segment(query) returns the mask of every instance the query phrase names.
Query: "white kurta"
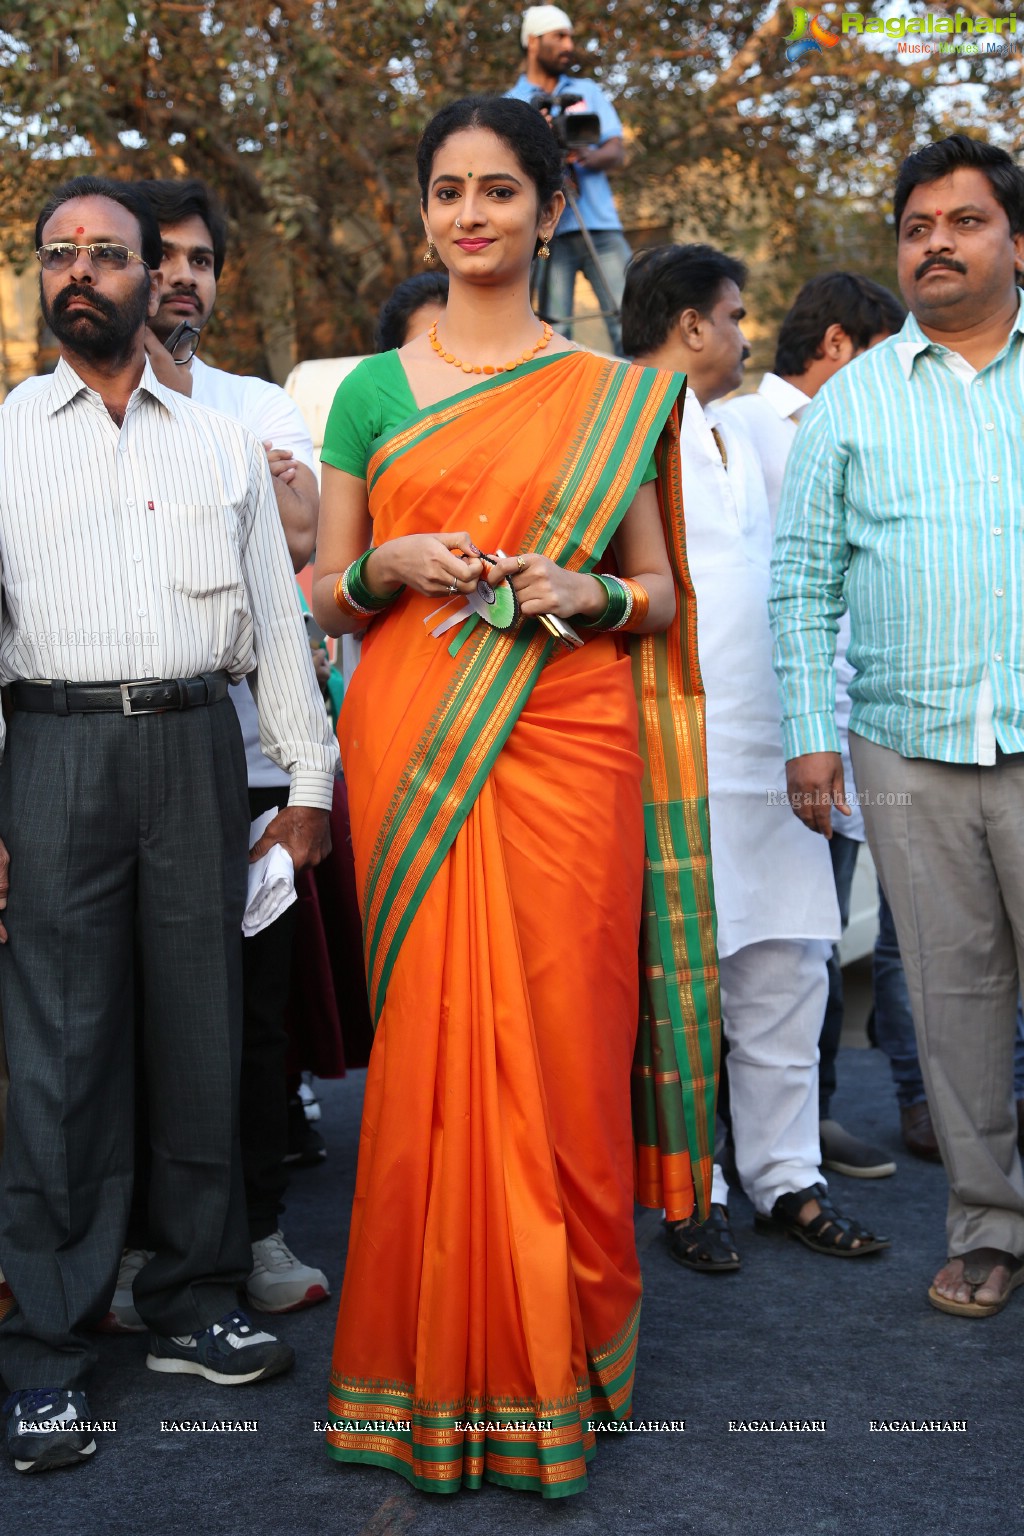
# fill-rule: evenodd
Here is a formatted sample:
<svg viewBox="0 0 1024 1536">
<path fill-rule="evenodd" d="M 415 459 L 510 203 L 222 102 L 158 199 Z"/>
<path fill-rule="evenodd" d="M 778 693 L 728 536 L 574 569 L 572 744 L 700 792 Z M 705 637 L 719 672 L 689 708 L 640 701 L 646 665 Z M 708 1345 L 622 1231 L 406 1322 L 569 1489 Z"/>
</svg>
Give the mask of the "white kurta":
<svg viewBox="0 0 1024 1536">
<path fill-rule="evenodd" d="M 800 417 L 811 398 L 795 386 L 772 373 L 765 373 L 757 393 L 742 396 L 715 406 L 724 422 L 738 423 L 746 434 L 760 462 L 768 499 L 772 532 L 776 523 L 786 463 L 796 435 Z M 855 797 L 856 791 L 848 744 L 848 727 L 852 709 L 848 690 L 855 673 L 847 658 L 850 635 L 850 618 L 845 612 L 840 619 L 837 635 L 835 662 L 835 720 L 841 743 L 845 788 L 848 797 Z M 833 830 L 861 843 L 866 837 L 862 811 L 854 802 L 849 818 L 834 810 L 832 814 Z"/>
<path fill-rule="evenodd" d="M 720 422 L 730 464 L 727 473 L 709 427 L 716 420 L 712 406 L 705 417 L 693 394 L 687 396 L 680 435 L 688 560 L 696 592 L 700 662 L 707 699 L 707 734 L 712 857 L 721 956 L 727 956 L 751 944 L 771 939 L 838 940 L 840 925 L 831 861 L 826 840 L 802 826 L 784 799 L 786 782 L 781 723 L 782 711 L 772 660 L 768 607 L 771 524 L 763 478 L 752 446 L 736 420 Z"/>
</svg>

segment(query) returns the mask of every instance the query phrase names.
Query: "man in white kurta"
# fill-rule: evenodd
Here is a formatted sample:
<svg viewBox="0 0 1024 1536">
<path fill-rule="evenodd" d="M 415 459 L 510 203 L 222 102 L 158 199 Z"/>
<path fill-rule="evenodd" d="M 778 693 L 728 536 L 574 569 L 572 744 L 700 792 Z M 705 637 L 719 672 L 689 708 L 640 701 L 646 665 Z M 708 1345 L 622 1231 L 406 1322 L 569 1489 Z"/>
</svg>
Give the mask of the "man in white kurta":
<svg viewBox="0 0 1024 1536">
<path fill-rule="evenodd" d="M 780 701 L 773 669 L 768 607 L 771 524 L 761 466 L 742 428 L 721 422 L 711 403 L 739 385 L 747 349 L 741 332 L 743 266 L 707 247 L 681 247 L 643 253 L 632 265 L 624 303 L 624 328 L 637 361 L 688 373 L 681 439 L 688 561 L 696 592 L 700 663 L 706 694 L 710 815 L 723 1011 L 736 1164 L 740 1181 L 762 1222 L 793 1213 L 783 1225 L 806 1240 L 811 1225 L 819 1224 L 807 1245 L 852 1256 L 873 1250 L 879 1242 L 832 1208 L 821 1176 L 818 1125 L 817 1045 L 827 992 L 827 956 L 841 929 L 828 847 L 797 823 L 786 801 Z M 680 1262 L 701 1270 L 736 1268 L 737 1258 L 725 1217 L 728 1187 L 716 1164 L 708 1245 L 690 1222 L 669 1234 L 670 1251 Z"/>
<path fill-rule="evenodd" d="M 802 287 L 780 327 L 774 372 L 765 373 L 756 393 L 738 396 L 721 405 L 722 420 L 739 424 L 755 450 L 764 478 L 773 533 L 779 506 L 786 464 L 802 415 L 819 389 L 854 357 L 901 328 L 906 311 L 886 288 L 857 274 L 834 272 L 810 279 Z M 829 991 L 819 1045 L 819 1128 L 823 1166 L 853 1177 L 874 1178 L 895 1174 L 896 1164 L 889 1154 L 851 1134 L 831 1116 L 831 1100 L 836 1088 L 836 1063 L 843 1023 L 843 984 L 837 948 L 829 959 Z M 847 658 L 850 619 L 845 612 L 839 621 L 835 661 L 836 724 L 840 736 L 848 806 L 833 809 L 829 845 L 843 928 L 848 921 L 852 886 L 859 849 L 866 835 L 853 777 L 847 730 L 851 708 L 848 688 L 855 673 Z M 880 968 L 882 995 L 876 998 L 878 1042 L 890 1056 L 902 1059 L 913 1045 L 913 1027 L 900 967 L 898 953 Z M 901 1100 L 901 1119 L 910 1150 L 929 1156 L 921 1138 L 928 1111 L 918 1070 L 914 1090 Z"/>
</svg>

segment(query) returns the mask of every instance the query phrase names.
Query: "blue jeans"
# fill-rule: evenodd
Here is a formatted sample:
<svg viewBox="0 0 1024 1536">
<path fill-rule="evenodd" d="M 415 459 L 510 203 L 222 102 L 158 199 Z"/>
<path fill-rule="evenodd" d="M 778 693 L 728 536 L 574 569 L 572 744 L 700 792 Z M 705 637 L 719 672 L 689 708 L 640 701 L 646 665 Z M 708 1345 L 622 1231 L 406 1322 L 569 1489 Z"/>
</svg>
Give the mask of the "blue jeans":
<svg viewBox="0 0 1024 1536">
<path fill-rule="evenodd" d="M 920 1068 L 908 990 L 892 914 L 883 891 L 879 885 L 879 927 L 873 957 L 874 1027 L 876 1044 L 889 1058 L 898 1104 L 902 1108 L 924 1101 L 926 1094 Z"/>
<path fill-rule="evenodd" d="M 621 230 L 592 230 L 590 236 L 600 261 L 600 271 L 595 264 L 580 232 L 552 236 L 550 259 L 537 262 L 538 313 L 567 337 L 571 337 L 576 274 L 582 271 L 593 288 L 602 310 L 615 312 L 604 319 L 614 353 L 621 353 L 620 307 L 625 280 L 625 269 L 633 253 Z"/>
<path fill-rule="evenodd" d="M 926 1096 L 919 1064 L 916 1040 L 907 987 L 891 910 L 879 885 L 879 930 L 874 952 L 873 979 L 876 1042 L 889 1058 L 898 1102 L 901 1108 L 924 1101 Z M 1014 1060 L 1014 1085 L 1016 1099 L 1024 1099 L 1024 1012 L 1018 999 L 1017 1030 Z"/>
<path fill-rule="evenodd" d="M 834 945 L 828 961 L 828 994 L 819 1042 L 819 1119 L 829 1119 L 830 1100 L 836 1088 L 836 1063 L 844 1017 L 842 973 L 838 947 Z M 851 892 L 860 843 L 834 831 L 829 843 L 842 928 L 844 932 L 848 924 Z"/>
</svg>

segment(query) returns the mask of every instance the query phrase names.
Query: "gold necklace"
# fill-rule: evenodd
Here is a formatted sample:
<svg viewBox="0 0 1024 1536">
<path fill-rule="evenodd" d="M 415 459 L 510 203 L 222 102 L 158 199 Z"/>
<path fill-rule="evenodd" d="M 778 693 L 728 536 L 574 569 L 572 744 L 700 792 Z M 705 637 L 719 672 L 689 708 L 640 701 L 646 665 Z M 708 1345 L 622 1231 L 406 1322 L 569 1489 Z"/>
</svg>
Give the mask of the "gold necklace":
<svg viewBox="0 0 1024 1536">
<path fill-rule="evenodd" d="M 534 346 L 515 359 L 504 364 L 494 365 L 474 365 L 463 361 L 444 349 L 437 336 L 437 321 L 435 320 L 428 333 L 428 339 L 433 350 L 447 363 L 468 374 L 482 374 L 493 375 L 512 370 L 533 358 L 547 346 L 553 334 L 552 326 L 543 321 L 541 338 Z"/>
</svg>

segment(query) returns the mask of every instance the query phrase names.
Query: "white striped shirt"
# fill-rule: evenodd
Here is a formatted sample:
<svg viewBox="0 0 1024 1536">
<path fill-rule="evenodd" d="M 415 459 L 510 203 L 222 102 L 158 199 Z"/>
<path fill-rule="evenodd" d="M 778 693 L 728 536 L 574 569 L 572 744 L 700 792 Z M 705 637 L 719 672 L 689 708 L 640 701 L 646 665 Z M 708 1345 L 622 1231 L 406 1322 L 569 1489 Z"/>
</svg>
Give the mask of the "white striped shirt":
<svg viewBox="0 0 1024 1536">
<path fill-rule="evenodd" d="M 993 763 L 997 745 L 1009 753 L 1024 752 L 1024 525 L 1020 504 L 1024 487 L 1024 303 L 1004 347 L 994 360 L 976 373 L 952 350 L 928 340 L 911 314 L 900 333 L 853 360 L 824 386 L 804 413 L 786 471 L 773 563 L 772 611 L 787 757 L 839 749 L 833 714 L 832 650 L 845 597 L 851 620 L 851 731 L 905 756 L 961 763 Z"/>
<path fill-rule="evenodd" d="M 47 387 L 8 401 L 0 411 L 0 570 L 4 612 L 0 626 L 0 680 L 41 679 L 99 682 L 188 677 L 223 669 L 235 679 L 248 673 L 257 700 L 263 748 L 291 777 L 290 804 L 330 808 L 338 753 L 316 683 L 266 456 L 259 439 L 238 423 L 160 385 L 147 362 L 119 429 L 99 397 L 62 358 Z"/>
</svg>

